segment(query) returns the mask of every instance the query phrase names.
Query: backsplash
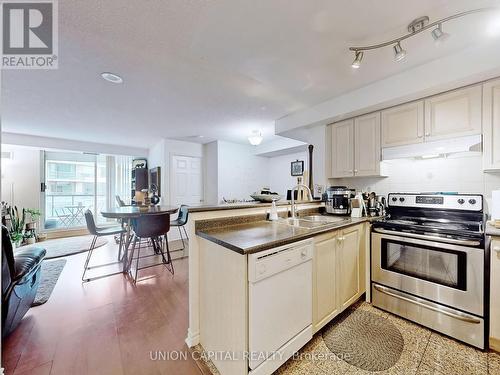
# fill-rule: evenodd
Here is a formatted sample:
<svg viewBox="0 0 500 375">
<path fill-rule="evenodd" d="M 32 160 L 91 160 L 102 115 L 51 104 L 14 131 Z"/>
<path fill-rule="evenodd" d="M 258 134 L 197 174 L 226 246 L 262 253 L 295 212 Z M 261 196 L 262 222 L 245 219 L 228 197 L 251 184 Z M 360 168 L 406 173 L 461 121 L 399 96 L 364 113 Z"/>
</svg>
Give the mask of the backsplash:
<svg viewBox="0 0 500 375">
<path fill-rule="evenodd" d="M 388 177 L 368 177 L 333 179 L 329 179 L 330 185 L 344 185 L 359 191 L 374 191 L 378 194 L 386 195 L 390 192 L 429 192 L 440 191 L 483 194 L 486 199 L 485 210 L 489 212 L 488 208 L 491 203 L 491 194 L 492 190 L 500 189 L 500 173 L 483 173 L 482 168 L 482 154 L 478 152 L 463 153 L 451 155 L 445 158 L 439 158 L 422 160 L 410 159 L 401 159 L 384 161 Z"/>
</svg>

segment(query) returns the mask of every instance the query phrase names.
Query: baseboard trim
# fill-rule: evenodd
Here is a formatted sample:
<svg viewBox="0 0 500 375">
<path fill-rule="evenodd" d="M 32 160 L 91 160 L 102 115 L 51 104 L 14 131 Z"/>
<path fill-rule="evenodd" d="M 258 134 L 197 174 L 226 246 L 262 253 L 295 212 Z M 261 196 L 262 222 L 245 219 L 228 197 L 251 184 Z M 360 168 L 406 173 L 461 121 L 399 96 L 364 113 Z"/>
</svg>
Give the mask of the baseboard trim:
<svg viewBox="0 0 500 375">
<path fill-rule="evenodd" d="M 495 351 L 500 352 L 500 339 L 491 337 L 489 339 L 489 343 L 490 349 L 494 350 Z"/>
</svg>

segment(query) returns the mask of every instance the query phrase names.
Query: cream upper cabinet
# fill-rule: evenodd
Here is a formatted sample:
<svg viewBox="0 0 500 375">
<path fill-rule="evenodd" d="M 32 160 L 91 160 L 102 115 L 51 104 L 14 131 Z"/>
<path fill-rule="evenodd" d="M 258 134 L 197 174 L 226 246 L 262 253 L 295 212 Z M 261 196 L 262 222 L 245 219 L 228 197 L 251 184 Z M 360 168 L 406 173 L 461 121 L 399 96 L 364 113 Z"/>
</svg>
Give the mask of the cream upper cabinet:
<svg viewBox="0 0 500 375">
<path fill-rule="evenodd" d="M 483 87 L 483 170 L 500 170 L 500 79 L 488 82 Z"/>
<path fill-rule="evenodd" d="M 490 256 L 491 260 L 490 267 L 490 285 L 491 286 L 490 295 L 490 347 L 496 350 L 500 350 L 500 237 L 494 237 L 491 243 L 491 247 Z"/>
<path fill-rule="evenodd" d="M 354 118 L 354 176 L 371 176 L 380 174 L 380 160 L 381 156 L 380 137 L 380 112 Z"/>
<path fill-rule="evenodd" d="M 361 273 L 364 269 L 364 263 L 361 259 L 361 253 L 360 249 L 361 241 L 361 229 L 365 227 L 362 225 L 357 225 L 341 231 L 338 237 L 338 242 L 339 276 L 339 285 L 340 309 L 343 310 L 357 300 L 362 293 L 361 291 L 364 286 L 361 279 Z"/>
<path fill-rule="evenodd" d="M 482 92 L 481 85 L 477 85 L 434 96 L 425 100 L 425 130 L 424 134 L 426 140 L 433 140 L 477 134 L 481 134 L 481 124 Z"/>
<path fill-rule="evenodd" d="M 389 147 L 396 146 L 419 143 L 423 142 L 424 138 L 424 101 L 420 100 L 388 109 L 381 112 L 381 121 L 382 147 Z"/>
<path fill-rule="evenodd" d="M 336 253 L 337 237 L 337 232 L 315 237 L 314 254 L 314 275 L 313 286 L 314 292 L 313 296 L 314 300 L 313 307 L 313 323 L 315 331 L 319 330 L 340 312 L 337 299 L 337 269 L 336 271 L 337 263 Z"/>
<path fill-rule="evenodd" d="M 350 177 L 354 175 L 354 120 L 351 119 L 337 123 L 331 125 L 331 162 L 332 170 L 331 177 L 335 178 Z"/>
</svg>

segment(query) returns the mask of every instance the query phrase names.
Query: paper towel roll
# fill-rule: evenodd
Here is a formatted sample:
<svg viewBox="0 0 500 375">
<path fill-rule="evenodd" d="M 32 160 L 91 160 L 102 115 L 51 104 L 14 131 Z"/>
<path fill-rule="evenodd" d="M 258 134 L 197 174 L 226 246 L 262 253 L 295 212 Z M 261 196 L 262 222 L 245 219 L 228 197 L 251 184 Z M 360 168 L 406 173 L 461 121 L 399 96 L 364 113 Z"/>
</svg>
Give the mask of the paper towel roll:
<svg viewBox="0 0 500 375">
<path fill-rule="evenodd" d="M 492 201 L 491 216 L 492 220 L 499 220 L 500 218 L 500 190 L 496 190 L 492 191 Z"/>
</svg>

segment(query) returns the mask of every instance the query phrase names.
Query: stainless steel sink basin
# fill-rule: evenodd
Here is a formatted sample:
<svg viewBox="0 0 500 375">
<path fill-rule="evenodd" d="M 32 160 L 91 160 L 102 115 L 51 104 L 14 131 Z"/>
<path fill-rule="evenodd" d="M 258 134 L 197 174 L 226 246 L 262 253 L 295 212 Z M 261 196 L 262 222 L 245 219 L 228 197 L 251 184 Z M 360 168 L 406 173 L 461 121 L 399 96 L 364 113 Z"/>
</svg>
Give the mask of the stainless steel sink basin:
<svg viewBox="0 0 500 375">
<path fill-rule="evenodd" d="M 300 219 L 286 218 L 288 219 L 280 219 L 278 222 L 292 226 L 294 226 L 304 228 L 314 228 L 319 227 L 326 224 L 323 222 L 316 222 Z"/>
<path fill-rule="evenodd" d="M 301 219 L 314 222 L 319 222 L 332 223 L 346 221 L 350 218 L 342 217 L 327 216 L 321 215 L 313 215 L 311 216 L 306 216 L 301 218 Z"/>
<path fill-rule="evenodd" d="M 349 218 L 332 217 L 328 216 L 318 215 L 310 215 L 312 216 L 307 216 L 295 219 L 293 218 L 280 219 L 279 222 L 285 224 L 298 227 L 310 229 L 312 228 L 316 228 L 334 223 L 338 223 L 340 222 L 349 220 Z"/>
</svg>

